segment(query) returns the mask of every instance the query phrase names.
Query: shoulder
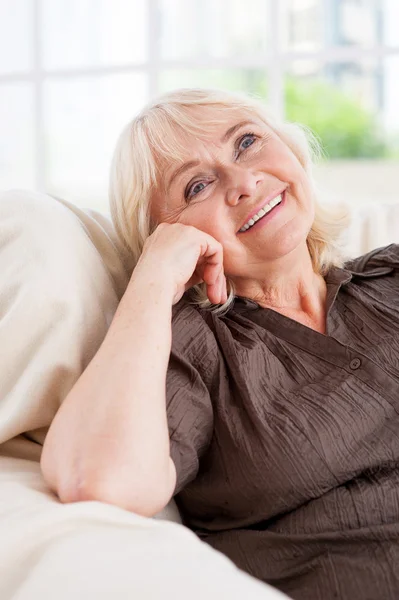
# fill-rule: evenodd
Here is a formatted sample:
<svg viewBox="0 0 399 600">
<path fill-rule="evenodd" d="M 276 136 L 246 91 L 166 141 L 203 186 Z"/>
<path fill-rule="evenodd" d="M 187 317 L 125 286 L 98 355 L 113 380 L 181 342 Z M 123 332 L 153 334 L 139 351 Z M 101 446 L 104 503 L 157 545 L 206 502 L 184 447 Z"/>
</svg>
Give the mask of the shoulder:
<svg viewBox="0 0 399 600">
<path fill-rule="evenodd" d="M 204 312 L 196 307 L 185 295 L 172 309 L 172 351 L 184 355 L 186 359 L 197 364 L 214 360 L 218 355 L 218 345 L 214 334 L 206 321 Z"/>
<path fill-rule="evenodd" d="M 345 263 L 344 268 L 348 269 L 356 273 L 365 273 L 363 274 L 371 273 L 376 270 L 384 269 L 388 272 L 394 270 L 399 270 L 399 244 L 391 243 L 393 244 L 375 249 L 357 258 L 349 260 Z"/>
</svg>

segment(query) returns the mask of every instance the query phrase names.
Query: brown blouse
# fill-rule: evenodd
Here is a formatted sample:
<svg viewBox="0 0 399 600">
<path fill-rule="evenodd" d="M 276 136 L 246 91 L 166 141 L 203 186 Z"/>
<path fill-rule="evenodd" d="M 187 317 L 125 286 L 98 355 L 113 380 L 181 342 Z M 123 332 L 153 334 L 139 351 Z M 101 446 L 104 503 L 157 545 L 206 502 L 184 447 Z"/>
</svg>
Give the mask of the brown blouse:
<svg viewBox="0 0 399 600">
<path fill-rule="evenodd" d="M 262 308 L 251 300 L 237 297 L 227 315 L 220 317 L 194 307 L 186 296 L 174 308 L 172 349 L 167 380 L 167 405 L 172 457 L 177 469 L 176 500 L 186 523 L 199 537 L 231 558 L 237 566 L 298 600 L 399 600 L 399 244 L 373 251 L 346 264 L 344 269 L 332 268 L 327 276 L 327 329 L 324 335 L 271 309 Z"/>
</svg>

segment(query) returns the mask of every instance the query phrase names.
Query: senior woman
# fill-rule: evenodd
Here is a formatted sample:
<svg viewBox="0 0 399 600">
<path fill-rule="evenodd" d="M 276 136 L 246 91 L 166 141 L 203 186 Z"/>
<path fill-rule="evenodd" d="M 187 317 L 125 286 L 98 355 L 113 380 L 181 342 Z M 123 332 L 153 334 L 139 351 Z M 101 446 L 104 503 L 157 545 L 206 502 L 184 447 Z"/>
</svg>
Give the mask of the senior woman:
<svg viewBox="0 0 399 600">
<path fill-rule="evenodd" d="M 311 176 L 311 149 L 301 127 L 276 122 L 256 100 L 229 93 L 205 90 L 179 90 L 150 105 L 127 126 L 116 148 L 111 179 L 111 202 L 114 221 L 135 268 L 108 333 L 96 356 L 68 395 L 51 426 L 42 455 L 43 473 L 63 502 L 91 499 L 112 503 L 149 517 L 159 511 L 175 495 L 185 523 L 210 545 L 226 554 L 241 568 L 299 600 L 398 600 L 399 588 L 399 246 L 384 247 L 346 263 L 337 243 L 346 219 L 330 214 L 317 204 Z"/>
</svg>

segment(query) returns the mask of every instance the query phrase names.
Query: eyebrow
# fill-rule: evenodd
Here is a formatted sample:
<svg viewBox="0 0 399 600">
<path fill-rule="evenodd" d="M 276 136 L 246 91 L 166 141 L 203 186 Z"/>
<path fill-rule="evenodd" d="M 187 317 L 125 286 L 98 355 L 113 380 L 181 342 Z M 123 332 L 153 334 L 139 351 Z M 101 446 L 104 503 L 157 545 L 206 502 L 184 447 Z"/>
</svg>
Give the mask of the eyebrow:
<svg viewBox="0 0 399 600">
<path fill-rule="evenodd" d="M 186 163 L 185 163 L 176 170 L 172 175 L 169 182 L 169 187 L 170 187 L 175 179 L 187 170 L 200 165 L 200 161 L 196 160 L 198 161 L 190 161 Z"/>
<path fill-rule="evenodd" d="M 234 133 L 242 127 L 250 124 L 255 125 L 257 124 L 253 121 L 248 120 L 238 123 L 227 130 L 227 131 L 224 135 L 221 140 L 222 142 L 223 143 L 227 142 Z"/>
<path fill-rule="evenodd" d="M 190 161 L 180 166 L 172 175 L 169 181 L 169 188 L 175 179 L 180 176 L 186 171 L 192 168 L 200 165 L 200 161 Z M 254 121 L 247 120 L 238 123 L 228 129 L 221 139 L 221 143 L 226 143 L 230 139 L 232 135 L 242 127 L 249 124 L 256 125 Z"/>
</svg>

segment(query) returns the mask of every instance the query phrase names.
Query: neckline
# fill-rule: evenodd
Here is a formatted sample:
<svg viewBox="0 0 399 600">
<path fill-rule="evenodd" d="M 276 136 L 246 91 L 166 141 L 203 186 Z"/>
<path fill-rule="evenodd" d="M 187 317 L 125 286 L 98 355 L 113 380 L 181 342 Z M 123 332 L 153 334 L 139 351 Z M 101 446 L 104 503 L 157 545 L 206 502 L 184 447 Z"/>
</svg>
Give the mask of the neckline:
<svg viewBox="0 0 399 600">
<path fill-rule="evenodd" d="M 327 316 L 341 285 L 347 284 L 352 279 L 353 273 L 349 270 L 337 267 L 332 267 L 328 272 L 324 278 L 327 285 L 326 314 Z M 233 310 L 244 311 L 269 311 L 277 314 L 291 321 L 298 322 L 270 307 L 261 307 L 256 301 L 246 297 L 237 295 L 234 299 Z"/>
<path fill-rule="evenodd" d="M 346 268 L 332 266 L 324 277 L 327 285 L 326 310 L 326 331 L 322 333 L 271 308 L 263 308 L 255 301 L 244 297 L 236 296 L 232 307 L 234 311 L 272 333 L 276 337 L 282 339 L 319 357 L 321 351 L 327 356 L 331 350 L 331 344 L 346 348 L 345 342 L 334 338 L 334 320 L 332 316 L 336 298 L 342 286 L 347 284 L 356 279 L 366 279 L 380 276 L 393 272 L 393 267 L 377 267 L 365 272 L 359 272 Z"/>
</svg>

